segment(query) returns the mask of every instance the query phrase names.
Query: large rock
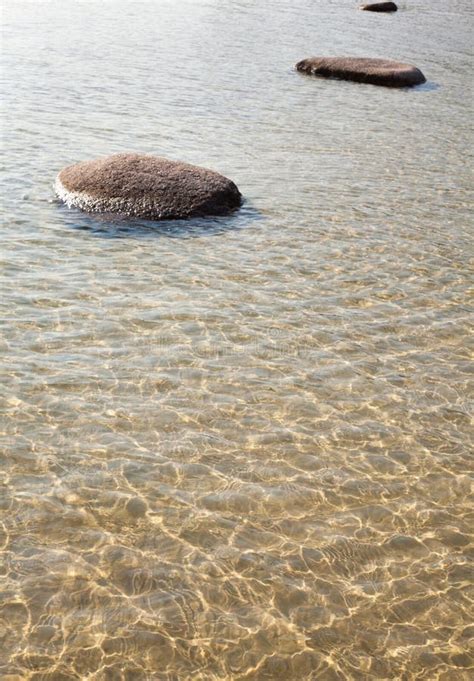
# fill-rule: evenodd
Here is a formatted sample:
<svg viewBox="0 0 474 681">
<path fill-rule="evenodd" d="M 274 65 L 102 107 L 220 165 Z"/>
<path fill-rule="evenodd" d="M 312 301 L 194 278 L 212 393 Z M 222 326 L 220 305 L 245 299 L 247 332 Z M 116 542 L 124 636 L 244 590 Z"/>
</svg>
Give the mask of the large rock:
<svg viewBox="0 0 474 681">
<path fill-rule="evenodd" d="M 241 193 L 232 181 L 213 171 L 184 163 L 146 155 L 123 153 L 65 167 L 57 176 L 55 190 L 59 198 L 67 204 L 89 212 L 112 212 L 152 219 L 175 219 L 225 214 L 237 208 L 241 203 Z"/>
<path fill-rule="evenodd" d="M 378 3 L 373 3 L 362 5 L 360 8 L 361 10 L 377 12 L 394 12 L 398 10 L 397 5 L 393 2 L 376 2 Z"/>
<path fill-rule="evenodd" d="M 317 76 L 329 78 L 334 78 L 394 87 L 402 87 L 418 85 L 426 81 L 425 77 L 419 69 L 411 65 L 382 59 L 343 57 L 312 57 L 301 61 L 295 66 L 298 71 Z"/>
</svg>

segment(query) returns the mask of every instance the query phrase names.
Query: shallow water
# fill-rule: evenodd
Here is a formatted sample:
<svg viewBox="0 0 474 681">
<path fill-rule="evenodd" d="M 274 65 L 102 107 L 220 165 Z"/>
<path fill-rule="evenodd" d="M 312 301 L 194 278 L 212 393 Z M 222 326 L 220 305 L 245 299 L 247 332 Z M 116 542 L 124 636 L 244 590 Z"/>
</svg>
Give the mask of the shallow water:
<svg viewBox="0 0 474 681">
<path fill-rule="evenodd" d="M 470 0 L 405 0 L 395 16 L 357 12 L 352 1 L 183 0 L 146 2 L 22 2 L 4 1 L 3 71 L 7 94 L 2 190 L 2 432 L 0 674 L 3 680 L 145 680 L 384 679 L 457 681 L 470 678 L 472 516 L 469 402 L 470 356 L 468 351 L 471 176 L 468 157 L 472 106 L 472 10 Z M 246 197 L 244 209 L 229 218 L 157 224 L 87 216 L 57 205 L 51 189 L 56 172 L 66 164 L 119 151 L 153 153 L 210 167 L 232 177 Z M 295 61 L 314 54 L 392 57 L 418 65 L 429 82 L 411 91 L 307 78 L 291 69 Z"/>
</svg>

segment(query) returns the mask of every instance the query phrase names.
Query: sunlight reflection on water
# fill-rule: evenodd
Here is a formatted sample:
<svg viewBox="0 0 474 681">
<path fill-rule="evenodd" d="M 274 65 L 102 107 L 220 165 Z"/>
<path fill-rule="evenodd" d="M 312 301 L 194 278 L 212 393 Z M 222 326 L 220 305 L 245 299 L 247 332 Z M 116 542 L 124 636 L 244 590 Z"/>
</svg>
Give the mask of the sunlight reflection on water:
<svg viewBox="0 0 474 681">
<path fill-rule="evenodd" d="M 204 2 L 27 3 L 5 2 L 3 64 L 8 87 L 2 187 L 2 433 L 0 544 L 3 554 L 0 618 L 0 675 L 9 681 L 89 679 L 106 680 L 420 679 L 445 681 L 469 679 L 469 592 L 472 525 L 468 503 L 470 460 L 468 307 L 470 176 L 465 156 L 470 126 L 470 2 L 422 0 L 406 3 L 390 18 L 357 11 L 353 2 Z M 51 187 L 61 166 L 100 155 L 132 150 L 209 166 L 235 180 L 245 197 L 243 210 L 226 218 L 160 224 L 85 215 L 57 204 Z M 303 78 L 291 68 L 297 60 L 315 53 L 385 56 L 414 63 L 426 74 L 429 83 L 410 91 Z"/>
</svg>

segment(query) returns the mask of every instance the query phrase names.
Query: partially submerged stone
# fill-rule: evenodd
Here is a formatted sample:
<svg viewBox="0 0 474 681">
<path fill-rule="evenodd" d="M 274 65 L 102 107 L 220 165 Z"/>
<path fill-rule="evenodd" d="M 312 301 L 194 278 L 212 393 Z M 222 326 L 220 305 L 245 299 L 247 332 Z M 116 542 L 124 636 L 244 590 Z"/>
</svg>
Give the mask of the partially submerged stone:
<svg viewBox="0 0 474 681">
<path fill-rule="evenodd" d="M 361 10 L 377 12 L 394 12 L 398 10 L 397 5 L 393 2 L 378 2 L 374 3 L 371 3 L 363 5 L 360 8 Z"/>
<path fill-rule="evenodd" d="M 418 85 L 426 81 L 425 77 L 419 69 L 412 65 L 383 59 L 344 57 L 312 57 L 301 61 L 295 66 L 298 71 L 317 76 L 329 78 L 335 78 L 392 87 L 402 87 Z"/>
<path fill-rule="evenodd" d="M 59 198 L 71 207 L 76 207 L 88 212 L 111 212 L 157 220 L 197 217 L 226 214 L 240 206 L 242 198 L 237 186 L 229 179 L 211 170 L 154 156 L 125 153 L 67 166 L 56 177 L 55 190 Z"/>
</svg>

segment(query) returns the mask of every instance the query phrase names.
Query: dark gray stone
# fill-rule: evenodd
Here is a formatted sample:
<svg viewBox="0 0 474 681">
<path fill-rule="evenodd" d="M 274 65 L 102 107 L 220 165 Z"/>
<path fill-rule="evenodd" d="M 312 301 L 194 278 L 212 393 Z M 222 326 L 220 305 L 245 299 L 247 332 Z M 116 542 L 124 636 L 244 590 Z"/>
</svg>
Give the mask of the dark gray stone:
<svg viewBox="0 0 474 681">
<path fill-rule="evenodd" d="M 373 3 L 363 5 L 359 8 L 362 10 L 376 12 L 394 12 L 398 10 L 397 5 L 393 2 L 379 2 Z"/>
<path fill-rule="evenodd" d="M 425 77 L 419 69 L 412 65 L 383 59 L 344 57 L 312 57 L 301 61 L 295 66 L 298 71 L 312 75 L 328 78 L 335 78 L 392 87 L 402 87 L 418 85 L 426 81 Z"/>
<path fill-rule="evenodd" d="M 158 220 L 227 214 L 237 208 L 241 203 L 242 197 L 236 185 L 230 180 L 214 171 L 183 163 L 152 156 L 125 153 L 80 163 L 64 168 L 57 177 L 55 187 L 58 197 L 68 205 L 90 212 L 110 212 Z"/>
</svg>

